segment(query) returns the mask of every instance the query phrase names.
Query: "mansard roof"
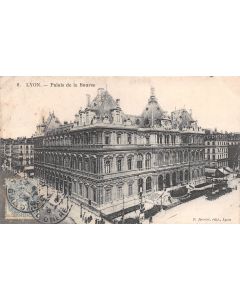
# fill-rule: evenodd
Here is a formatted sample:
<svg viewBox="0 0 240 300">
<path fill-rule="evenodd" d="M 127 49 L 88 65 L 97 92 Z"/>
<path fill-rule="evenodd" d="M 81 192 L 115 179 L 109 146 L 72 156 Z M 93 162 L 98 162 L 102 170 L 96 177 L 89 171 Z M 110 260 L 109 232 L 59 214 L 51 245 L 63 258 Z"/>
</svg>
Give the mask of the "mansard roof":
<svg viewBox="0 0 240 300">
<path fill-rule="evenodd" d="M 87 109 L 95 111 L 95 112 L 97 116 L 102 116 L 109 115 L 109 114 L 112 110 L 119 109 L 120 111 L 120 108 L 117 101 L 110 95 L 108 91 L 103 89 L 104 88 L 100 88 L 99 90 L 98 88 L 98 93 L 96 97 L 88 104 Z"/>
<path fill-rule="evenodd" d="M 178 127 L 179 129 L 191 127 L 192 124 L 196 122 L 193 118 L 191 114 L 191 112 L 189 112 L 184 108 L 182 109 L 176 110 L 171 113 L 172 122 L 174 127 Z"/>
</svg>

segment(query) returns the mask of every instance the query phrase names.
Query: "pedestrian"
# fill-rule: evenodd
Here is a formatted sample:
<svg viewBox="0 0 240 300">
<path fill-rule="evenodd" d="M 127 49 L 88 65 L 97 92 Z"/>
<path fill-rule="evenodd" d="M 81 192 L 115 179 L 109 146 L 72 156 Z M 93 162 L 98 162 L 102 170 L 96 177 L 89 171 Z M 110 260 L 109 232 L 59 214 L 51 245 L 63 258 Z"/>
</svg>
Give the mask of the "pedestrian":
<svg viewBox="0 0 240 300">
<path fill-rule="evenodd" d="M 152 216 L 150 216 L 149 221 L 149 223 L 152 223 L 153 219 Z"/>
</svg>

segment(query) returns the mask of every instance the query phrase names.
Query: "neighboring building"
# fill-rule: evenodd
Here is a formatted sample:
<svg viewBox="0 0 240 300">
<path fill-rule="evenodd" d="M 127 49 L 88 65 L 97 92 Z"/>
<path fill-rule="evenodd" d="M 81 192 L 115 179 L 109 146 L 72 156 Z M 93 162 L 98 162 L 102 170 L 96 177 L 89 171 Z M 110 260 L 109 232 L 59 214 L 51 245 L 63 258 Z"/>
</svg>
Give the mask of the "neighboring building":
<svg viewBox="0 0 240 300">
<path fill-rule="evenodd" d="M 89 94 L 87 98 L 87 107 L 76 114 L 74 123 L 67 123 L 61 124 L 54 113 L 50 113 L 46 121 L 44 119 L 37 127 L 36 133 L 33 137 L 35 157 L 34 163 L 35 175 L 47 184 L 52 186 L 73 198 L 80 203 L 85 203 L 100 209 L 105 205 L 113 206 L 124 198 L 125 203 L 133 197 L 138 197 L 139 193 L 146 194 L 166 188 L 173 188 L 186 184 L 196 184 L 205 182 L 204 169 L 205 165 L 204 156 L 204 132 L 186 109 L 173 112 L 170 116 L 162 110 L 156 98 L 152 87 L 148 102 L 141 115 L 137 116 L 125 114 L 120 107 L 120 99 L 114 99 L 105 89 L 99 89 L 96 97 L 91 102 Z"/>
<path fill-rule="evenodd" d="M 228 134 L 228 166 L 234 170 L 240 170 L 240 133 L 232 133 Z"/>
<path fill-rule="evenodd" d="M 12 147 L 12 166 L 15 171 L 20 172 L 25 172 L 29 174 L 29 175 L 33 175 L 34 163 L 34 156 L 33 141 L 31 138 L 27 138 L 23 137 L 25 138 L 18 138 L 13 142 Z"/>
<path fill-rule="evenodd" d="M 227 134 L 217 132 L 217 131 L 206 130 L 205 133 L 205 155 L 206 167 L 215 168 L 229 167 L 228 166 L 228 141 Z"/>
<path fill-rule="evenodd" d="M 0 138 L 0 167 L 2 167 L 4 163 L 5 159 L 5 139 Z"/>
<path fill-rule="evenodd" d="M 0 165 L 3 169 L 8 170 L 12 170 L 12 146 L 13 140 L 11 139 L 1 139 L 0 142 Z"/>
</svg>

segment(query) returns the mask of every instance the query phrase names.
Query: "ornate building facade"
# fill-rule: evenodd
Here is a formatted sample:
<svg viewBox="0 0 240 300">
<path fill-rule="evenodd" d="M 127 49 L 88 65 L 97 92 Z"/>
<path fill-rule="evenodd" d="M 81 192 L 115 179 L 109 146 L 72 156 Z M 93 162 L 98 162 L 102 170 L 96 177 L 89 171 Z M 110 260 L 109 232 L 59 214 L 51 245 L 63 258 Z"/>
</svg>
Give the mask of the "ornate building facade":
<svg viewBox="0 0 240 300">
<path fill-rule="evenodd" d="M 37 127 L 37 131 L 33 137 L 34 143 L 34 160 L 35 175 L 43 182 L 70 196 L 77 201 L 99 208 L 107 204 L 116 203 L 136 197 L 141 193 L 145 195 L 165 188 L 172 189 L 182 185 L 189 184 L 195 185 L 205 181 L 204 170 L 204 132 L 192 117 L 191 113 L 184 109 L 172 112 L 170 116 L 162 110 L 155 95 L 154 88 L 141 115 L 137 116 L 125 114 L 120 107 L 120 100 L 112 97 L 107 90 L 99 89 L 97 95 L 92 101 L 87 94 L 87 106 L 76 114 L 74 122 L 61 124 L 54 113 L 50 113 L 47 120 L 43 120 Z"/>
</svg>

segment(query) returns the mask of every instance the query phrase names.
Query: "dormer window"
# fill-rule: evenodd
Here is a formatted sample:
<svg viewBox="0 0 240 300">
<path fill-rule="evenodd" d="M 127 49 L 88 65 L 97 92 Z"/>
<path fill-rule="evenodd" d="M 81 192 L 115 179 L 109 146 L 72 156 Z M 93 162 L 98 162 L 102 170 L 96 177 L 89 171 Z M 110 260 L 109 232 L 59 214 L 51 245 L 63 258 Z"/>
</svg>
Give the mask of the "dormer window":
<svg viewBox="0 0 240 300">
<path fill-rule="evenodd" d="M 120 122 L 120 114 L 121 113 L 117 112 L 116 117 L 116 121 L 119 122 Z"/>
</svg>

